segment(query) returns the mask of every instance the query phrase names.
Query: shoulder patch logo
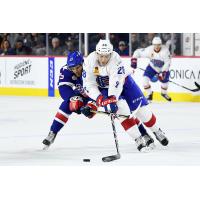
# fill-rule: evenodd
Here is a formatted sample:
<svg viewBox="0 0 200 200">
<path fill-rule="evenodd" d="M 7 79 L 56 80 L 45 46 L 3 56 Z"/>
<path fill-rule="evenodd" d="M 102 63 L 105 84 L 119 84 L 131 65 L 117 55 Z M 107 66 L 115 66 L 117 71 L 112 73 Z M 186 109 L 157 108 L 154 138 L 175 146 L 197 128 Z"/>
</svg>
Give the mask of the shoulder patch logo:
<svg viewBox="0 0 200 200">
<path fill-rule="evenodd" d="M 93 71 L 94 75 L 99 75 L 99 67 L 94 67 Z"/>
</svg>

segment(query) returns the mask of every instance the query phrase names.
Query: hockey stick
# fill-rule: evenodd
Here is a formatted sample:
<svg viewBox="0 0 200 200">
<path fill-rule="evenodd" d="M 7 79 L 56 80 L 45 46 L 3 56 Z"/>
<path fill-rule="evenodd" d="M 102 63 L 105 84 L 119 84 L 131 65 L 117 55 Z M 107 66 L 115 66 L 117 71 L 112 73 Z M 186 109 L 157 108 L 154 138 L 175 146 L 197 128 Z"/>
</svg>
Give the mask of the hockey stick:
<svg viewBox="0 0 200 200">
<path fill-rule="evenodd" d="M 122 117 L 123 118 L 127 118 L 125 119 L 133 117 L 134 114 L 135 116 L 135 114 L 139 109 L 141 106 L 142 102 L 141 100 L 138 106 L 133 113 L 129 115 L 125 115 L 113 113 L 108 112 L 104 111 L 97 111 L 91 110 L 91 112 L 101 114 L 107 115 L 111 117 L 111 121 L 112 125 L 113 133 L 115 141 L 115 142 L 117 153 L 116 155 L 107 156 L 102 158 L 103 163 L 104 162 L 108 162 L 116 160 L 121 158 L 121 156 L 119 152 L 119 148 L 117 136 L 116 131 L 114 120 L 116 118 Z"/>
<path fill-rule="evenodd" d="M 196 82 L 195 81 L 195 85 L 200 89 L 200 85 Z"/>
<path fill-rule="evenodd" d="M 104 111 L 96 111 L 92 110 L 91 112 L 98 114 L 101 114 L 110 116 L 112 113 Z M 122 118 L 128 118 L 132 115 L 126 115 L 118 114 L 114 114 L 114 117 L 117 118 L 121 117 Z"/>
<path fill-rule="evenodd" d="M 200 85 L 196 82 L 194 82 L 197 87 L 198 88 L 192 89 L 191 89 L 182 85 L 179 84 L 171 80 L 168 81 L 178 86 L 183 88 L 192 92 L 196 92 L 200 91 Z M 146 71 L 142 68 L 139 67 L 137 68 L 143 71 Z"/>
<path fill-rule="evenodd" d="M 141 106 L 142 102 L 142 99 L 139 104 L 135 110 L 129 115 L 117 114 L 115 112 L 114 117 L 115 118 L 120 118 L 118 117 L 125 118 L 130 118 L 134 117 L 136 113 L 137 113 Z M 98 114 L 102 114 L 110 116 L 112 114 L 114 114 L 106 111 L 99 111 L 91 110 L 91 112 Z"/>
<path fill-rule="evenodd" d="M 114 138 L 115 140 L 115 144 L 117 152 L 117 153 L 116 155 L 112 155 L 104 157 L 102 159 L 103 162 L 110 162 L 121 158 L 121 156 L 119 152 L 119 148 L 117 136 L 116 131 L 114 120 L 116 116 L 114 115 L 116 114 L 110 113 L 109 116 L 110 114 L 112 126 Z"/>
<path fill-rule="evenodd" d="M 170 82 L 185 89 L 193 92 L 197 92 L 200 91 L 200 85 L 197 84 L 199 83 L 194 82 L 197 87 L 198 88 L 192 89 L 191 89 L 179 84 L 170 80 L 168 81 Z"/>
</svg>

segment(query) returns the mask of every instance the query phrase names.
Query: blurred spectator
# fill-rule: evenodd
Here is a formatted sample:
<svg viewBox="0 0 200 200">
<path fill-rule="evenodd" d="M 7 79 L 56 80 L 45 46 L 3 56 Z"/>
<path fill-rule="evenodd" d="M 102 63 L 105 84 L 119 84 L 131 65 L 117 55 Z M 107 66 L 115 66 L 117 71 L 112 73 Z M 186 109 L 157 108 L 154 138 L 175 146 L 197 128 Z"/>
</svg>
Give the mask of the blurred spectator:
<svg viewBox="0 0 200 200">
<path fill-rule="evenodd" d="M 154 33 L 147 33 L 146 40 L 147 46 L 148 46 L 152 45 L 152 41 L 156 34 Z"/>
<path fill-rule="evenodd" d="M 42 56 L 46 55 L 46 47 L 41 44 L 41 47 L 39 47 L 40 45 L 37 46 L 37 48 L 33 49 L 34 55 L 44 55 Z"/>
<path fill-rule="evenodd" d="M 166 45 L 167 41 L 171 40 L 171 34 L 169 33 L 162 33 L 161 36 L 161 38 L 163 42 L 164 45 L 165 43 Z"/>
<path fill-rule="evenodd" d="M 45 39 L 45 35 L 44 34 L 32 33 L 31 32 L 31 36 L 30 38 L 32 50 L 34 55 L 46 55 Z"/>
<path fill-rule="evenodd" d="M 174 54 L 177 55 L 181 55 L 181 34 L 179 33 L 174 33 Z"/>
<path fill-rule="evenodd" d="M 69 41 L 72 41 L 73 44 L 72 45 L 74 49 L 74 50 L 78 50 L 79 44 L 79 34 L 75 33 L 71 33 L 71 34 L 68 38 L 66 42 L 65 40 L 65 44 L 67 45 L 67 49 L 69 44 L 66 43 Z"/>
<path fill-rule="evenodd" d="M 120 41 L 119 44 L 118 48 L 115 50 L 119 55 L 124 56 L 128 56 L 129 55 L 129 51 L 124 41 Z"/>
<path fill-rule="evenodd" d="M 131 36 L 132 50 L 132 55 L 134 51 L 139 48 L 139 41 L 137 35 L 137 33 L 132 33 Z"/>
<path fill-rule="evenodd" d="M 32 51 L 30 50 L 32 49 L 24 45 L 22 40 L 18 39 L 15 44 L 15 49 L 16 55 L 31 55 Z"/>
<path fill-rule="evenodd" d="M 0 33 L 1 41 L 5 40 L 9 40 L 10 34 L 8 33 Z"/>
<path fill-rule="evenodd" d="M 35 33 L 31 33 L 30 36 L 31 47 L 33 47 L 38 46 L 36 45 L 43 43 L 41 44 L 45 44 L 46 40 L 45 42 L 45 35 L 43 34 Z"/>
<path fill-rule="evenodd" d="M 18 40 L 22 41 L 24 46 L 31 48 L 31 38 L 30 34 L 26 33 L 19 33 L 17 37 L 16 36 L 16 41 L 20 41 Z"/>
<path fill-rule="evenodd" d="M 146 47 L 151 45 L 152 43 L 152 41 L 155 35 L 155 33 L 140 33 L 139 36 L 139 42 L 140 40 L 139 48 L 146 48 Z"/>
<path fill-rule="evenodd" d="M 75 44 L 75 41 L 74 40 L 70 40 L 65 42 L 66 44 L 66 49 L 63 54 L 63 55 L 67 56 L 69 53 L 73 51 L 78 50 Z"/>
<path fill-rule="evenodd" d="M 65 45 L 65 41 L 68 40 L 68 39 L 71 35 L 71 33 L 49 33 L 49 45 L 52 45 L 52 39 L 54 38 L 58 38 L 60 42 L 60 46 L 64 46 Z"/>
<path fill-rule="evenodd" d="M 12 41 L 10 39 L 10 35 L 12 34 L 9 33 L 0 33 L 0 47 L 2 43 L 2 42 L 6 40 L 9 40 L 10 45 L 12 48 L 12 45 L 10 41 Z"/>
<path fill-rule="evenodd" d="M 147 46 L 145 39 L 141 39 L 140 42 L 139 48 L 146 48 Z"/>
<path fill-rule="evenodd" d="M 118 34 L 111 33 L 110 36 L 110 41 L 113 46 L 114 49 L 118 48 L 119 40 L 119 38 Z"/>
<path fill-rule="evenodd" d="M 28 54 L 29 55 L 47 55 L 46 48 L 46 33 L 0 33 L 0 46 L 4 40 L 8 40 L 10 44 L 10 48 L 14 48 L 14 52 L 16 48 L 17 55 L 21 54 L 22 55 Z M 175 55 L 181 55 L 182 47 L 181 43 L 182 43 L 181 39 L 182 35 L 181 33 L 165 33 L 131 33 L 131 39 L 132 53 L 139 48 L 144 48 L 150 45 L 154 36 L 158 35 L 162 38 L 163 44 L 166 44 L 171 52 L 174 52 Z M 79 49 L 79 33 L 48 33 L 49 43 L 49 51 L 51 55 L 67 55 L 72 49 L 77 50 Z M 113 49 L 120 51 L 119 46 L 119 41 L 123 41 L 128 47 L 129 41 L 129 33 L 110 33 L 110 41 L 113 45 Z M 100 39 L 105 39 L 106 33 L 88 33 L 88 39 L 89 53 L 95 50 L 96 45 Z M 84 42 L 84 37 L 81 37 L 81 51 L 84 52 L 84 48 L 85 46 Z M 59 42 L 55 41 L 56 44 L 53 45 L 52 42 L 53 38 L 59 39 Z M 126 52 L 130 49 L 126 47 Z M 5 53 L 10 54 L 10 50 Z M 4 49 L 1 49 L 2 54 Z M 23 48 L 21 47 L 21 40 Z M 18 47 L 20 48 L 16 47 L 16 43 Z M 84 35 L 82 32 L 82 36 Z"/>
<path fill-rule="evenodd" d="M 175 56 L 176 55 L 180 55 L 181 53 L 181 38 L 180 34 L 175 33 L 173 34 L 174 38 L 173 36 L 173 42 L 171 36 L 173 35 L 170 33 L 162 33 L 161 36 L 162 39 L 164 44 L 169 48 L 170 52 L 173 52 Z M 172 51 L 172 45 L 173 43 L 173 48 L 174 48 Z"/>
<path fill-rule="evenodd" d="M 55 38 L 52 39 L 52 46 L 49 50 L 49 55 L 63 55 L 64 51 L 65 50 L 61 47 L 60 42 L 60 40 L 59 39 L 55 37 Z"/>
<path fill-rule="evenodd" d="M 118 33 L 117 35 L 119 39 L 119 41 L 124 41 L 127 45 L 129 41 L 129 34 L 127 33 Z"/>
<path fill-rule="evenodd" d="M 71 40 L 78 41 L 79 39 L 79 34 L 77 33 L 71 33 L 70 36 L 68 36 L 67 40 Z"/>
<path fill-rule="evenodd" d="M 2 33 L 0 35 L 0 44 L 1 44 L 3 40 Z"/>
<path fill-rule="evenodd" d="M 8 55 L 15 55 L 16 54 L 14 49 L 12 48 L 11 47 L 9 40 L 6 39 L 2 41 L 1 45 L 0 54 L 1 56 Z"/>
<path fill-rule="evenodd" d="M 89 53 L 93 51 L 95 51 L 96 45 L 99 41 L 101 39 L 105 39 L 105 33 L 93 33 L 89 34 Z"/>
</svg>

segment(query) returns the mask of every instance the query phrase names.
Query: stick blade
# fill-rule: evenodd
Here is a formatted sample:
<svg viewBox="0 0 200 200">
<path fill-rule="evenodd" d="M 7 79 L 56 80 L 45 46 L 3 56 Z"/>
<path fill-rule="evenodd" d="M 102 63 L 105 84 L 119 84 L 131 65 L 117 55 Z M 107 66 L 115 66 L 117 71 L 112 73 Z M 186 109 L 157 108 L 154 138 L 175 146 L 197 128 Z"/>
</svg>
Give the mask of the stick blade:
<svg viewBox="0 0 200 200">
<path fill-rule="evenodd" d="M 121 158 L 120 154 L 116 154 L 116 155 L 107 156 L 102 158 L 102 161 L 105 162 L 110 162 Z"/>
<path fill-rule="evenodd" d="M 196 82 L 194 82 L 196 86 L 200 89 L 200 85 Z"/>
</svg>

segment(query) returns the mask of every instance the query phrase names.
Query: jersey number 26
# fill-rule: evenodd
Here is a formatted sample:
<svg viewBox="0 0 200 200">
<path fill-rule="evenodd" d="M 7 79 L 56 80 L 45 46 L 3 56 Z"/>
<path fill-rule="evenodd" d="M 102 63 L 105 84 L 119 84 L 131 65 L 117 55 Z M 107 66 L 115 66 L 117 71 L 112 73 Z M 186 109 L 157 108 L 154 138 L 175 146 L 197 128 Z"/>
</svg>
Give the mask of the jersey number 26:
<svg viewBox="0 0 200 200">
<path fill-rule="evenodd" d="M 125 74 L 125 71 L 124 66 L 122 66 L 118 68 L 118 74 Z"/>
</svg>

